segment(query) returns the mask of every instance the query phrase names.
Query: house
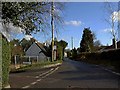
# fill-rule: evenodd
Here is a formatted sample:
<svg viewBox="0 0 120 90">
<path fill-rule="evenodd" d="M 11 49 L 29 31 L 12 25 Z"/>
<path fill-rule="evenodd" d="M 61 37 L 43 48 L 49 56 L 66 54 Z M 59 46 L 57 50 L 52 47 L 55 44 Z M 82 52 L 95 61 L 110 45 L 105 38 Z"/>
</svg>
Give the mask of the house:
<svg viewBox="0 0 120 90">
<path fill-rule="evenodd" d="M 114 44 L 113 44 L 109 46 L 104 46 L 99 50 L 101 51 L 105 51 L 114 50 L 115 48 Z M 117 44 L 117 48 L 120 48 L 120 41 L 118 41 Z"/>
<path fill-rule="evenodd" d="M 46 49 L 45 49 L 43 44 L 40 43 L 35 41 L 26 51 L 25 54 L 26 52 L 26 56 L 33 57 L 37 57 L 38 61 L 44 61 L 49 59 L 50 58 L 47 54 L 47 53 Z"/>
<path fill-rule="evenodd" d="M 67 57 L 67 52 L 64 51 L 64 57 Z"/>
</svg>

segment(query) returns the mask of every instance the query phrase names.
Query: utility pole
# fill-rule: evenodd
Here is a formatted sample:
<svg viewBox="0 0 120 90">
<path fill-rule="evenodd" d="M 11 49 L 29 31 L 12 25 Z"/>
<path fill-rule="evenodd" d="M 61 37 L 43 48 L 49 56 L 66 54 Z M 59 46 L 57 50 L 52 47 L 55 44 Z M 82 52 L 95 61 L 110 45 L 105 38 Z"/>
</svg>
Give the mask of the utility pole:
<svg viewBox="0 0 120 90">
<path fill-rule="evenodd" d="M 71 53 L 73 57 L 73 37 L 71 37 L 71 41 L 72 51 L 71 49 L 72 52 Z"/>
<path fill-rule="evenodd" d="M 54 61 L 54 0 L 51 2 L 51 23 L 52 35 L 52 61 Z"/>
<path fill-rule="evenodd" d="M 73 37 L 71 37 L 71 41 L 72 51 L 73 49 Z"/>
</svg>

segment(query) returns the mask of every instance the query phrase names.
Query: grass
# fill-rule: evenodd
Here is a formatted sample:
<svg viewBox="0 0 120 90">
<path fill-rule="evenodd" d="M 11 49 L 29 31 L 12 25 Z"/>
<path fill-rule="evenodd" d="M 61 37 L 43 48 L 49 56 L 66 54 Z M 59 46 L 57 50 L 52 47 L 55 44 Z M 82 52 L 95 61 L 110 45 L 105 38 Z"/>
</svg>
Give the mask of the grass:
<svg viewBox="0 0 120 90">
<path fill-rule="evenodd" d="M 14 69 L 16 68 L 10 68 L 10 72 L 24 72 L 24 71 L 38 68 L 43 68 L 44 66 L 51 65 L 59 63 L 62 63 L 62 60 L 58 60 L 53 62 L 48 61 L 36 63 L 28 65 L 21 65 L 20 68 Z"/>
</svg>

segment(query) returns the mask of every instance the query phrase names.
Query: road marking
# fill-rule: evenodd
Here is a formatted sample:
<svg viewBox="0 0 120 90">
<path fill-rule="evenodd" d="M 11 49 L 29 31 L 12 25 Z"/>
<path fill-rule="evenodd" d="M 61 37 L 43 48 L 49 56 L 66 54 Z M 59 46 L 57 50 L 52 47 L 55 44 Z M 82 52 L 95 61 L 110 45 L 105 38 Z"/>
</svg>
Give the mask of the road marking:
<svg viewBox="0 0 120 90">
<path fill-rule="evenodd" d="M 56 69 L 54 70 L 42 77 L 42 79 L 48 76 L 57 70 L 58 70 L 59 67 L 56 67 L 58 68 L 54 68 Z"/>
<path fill-rule="evenodd" d="M 41 81 L 41 79 L 38 79 L 37 82 Z"/>
<path fill-rule="evenodd" d="M 24 88 L 29 88 L 30 86 L 29 85 L 27 86 L 21 87 Z"/>
<path fill-rule="evenodd" d="M 99 65 L 94 65 L 97 66 L 103 69 L 104 70 L 105 70 L 112 73 L 120 76 L 120 73 L 118 73 L 106 68 Z"/>
<path fill-rule="evenodd" d="M 34 78 L 38 78 L 48 73 L 53 70 L 55 70 L 53 68 L 48 71 L 37 76 Z"/>
<path fill-rule="evenodd" d="M 33 85 L 37 83 L 38 82 L 32 82 L 31 85 Z"/>
<path fill-rule="evenodd" d="M 21 88 L 28 88 L 32 85 L 36 85 L 35 84 L 43 79 L 44 78 L 48 76 L 57 70 L 58 70 L 59 67 L 54 68 L 56 69 L 53 68 L 46 72 L 41 74 L 40 75 L 35 77 L 35 78 L 39 78 L 40 76 L 42 79 L 37 79 L 34 83 L 33 81 L 30 85 L 28 85 Z M 44 76 L 42 75 L 46 75 Z M 42 76 L 43 76 L 42 78 L 41 76 Z"/>
<path fill-rule="evenodd" d="M 103 69 L 105 70 L 117 75 L 120 75 L 120 73 L 115 72 L 111 70 L 104 68 Z"/>
<path fill-rule="evenodd" d="M 39 76 L 34 77 L 37 78 L 39 78 Z"/>
</svg>

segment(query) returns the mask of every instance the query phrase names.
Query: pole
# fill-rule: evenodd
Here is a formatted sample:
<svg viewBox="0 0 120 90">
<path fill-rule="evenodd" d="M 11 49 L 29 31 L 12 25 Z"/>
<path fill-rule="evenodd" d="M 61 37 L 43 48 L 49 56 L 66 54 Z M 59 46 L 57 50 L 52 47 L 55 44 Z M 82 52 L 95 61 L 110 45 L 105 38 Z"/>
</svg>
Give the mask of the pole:
<svg viewBox="0 0 120 90">
<path fill-rule="evenodd" d="M 72 49 L 73 51 L 73 37 L 71 37 L 71 41 Z"/>
<path fill-rule="evenodd" d="M 71 43 L 72 49 L 72 53 L 71 53 L 73 57 L 73 37 L 71 37 Z"/>
<path fill-rule="evenodd" d="M 54 1 L 52 1 L 51 6 L 51 23 L 52 35 L 52 61 L 54 61 Z"/>
</svg>

